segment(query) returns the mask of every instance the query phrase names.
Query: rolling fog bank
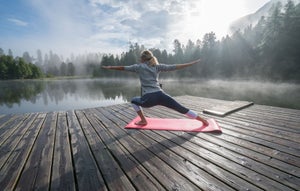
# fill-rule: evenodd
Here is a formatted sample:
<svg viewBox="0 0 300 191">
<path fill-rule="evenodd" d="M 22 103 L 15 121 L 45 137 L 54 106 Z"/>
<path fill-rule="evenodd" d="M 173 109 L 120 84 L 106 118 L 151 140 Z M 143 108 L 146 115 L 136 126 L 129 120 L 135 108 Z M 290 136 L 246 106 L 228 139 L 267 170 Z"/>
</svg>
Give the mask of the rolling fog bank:
<svg viewBox="0 0 300 191">
<path fill-rule="evenodd" d="M 268 105 L 273 106 L 289 108 L 300 109 L 300 84 L 292 83 L 280 83 L 256 81 L 252 80 L 251 81 L 239 80 L 198 80 L 196 79 L 184 80 L 164 79 L 160 81 L 164 84 L 163 85 L 164 90 L 173 96 L 185 95 L 185 94 L 203 97 L 220 99 L 225 100 L 239 100 L 252 101 L 256 104 Z"/>
<path fill-rule="evenodd" d="M 140 84 L 138 78 L 125 79 L 123 78 L 104 78 L 94 79 L 86 78 L 84 79 L 55 79 L 33 80 L 12 80 L 0 81 L 0 113 L 6 113 L 4 114 L 15 113 L 42 112 L 71 110 L 89 108 L 100 107 L 128 102 L 135 96 L 140 96 Z M 225 100 L 240 100 L 251 101 L 257 104 L 296 109 L 300 109 L 300 85 L 291 83 L 279 83 L 252 81 L 243 81 L 186 79 L 177 80 L 173 79 L 161 79 L 160 81 L 163 85 L 164 91 L 172 96 L 177 96 L 188 95 Z"/>
</svg>

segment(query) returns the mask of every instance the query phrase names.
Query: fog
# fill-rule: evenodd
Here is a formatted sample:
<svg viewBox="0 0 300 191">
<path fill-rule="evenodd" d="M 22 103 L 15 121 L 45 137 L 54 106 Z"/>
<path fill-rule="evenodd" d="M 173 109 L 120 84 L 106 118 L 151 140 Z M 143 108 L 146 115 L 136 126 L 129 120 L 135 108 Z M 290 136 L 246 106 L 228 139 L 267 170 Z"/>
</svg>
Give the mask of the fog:
<svg viewBox="0 0 300 191">
<path fill-rule="evenodd" d="M 0 113 L 20 113 L 48 111 L 55 111 L 79 109 L 98 107 L 128 102 L 135 96 L 140 96 L 140 84 L 138 78 L 130 79 L 114 79 L 108 78 L 105 79 L 47 80 L 6 81 L 0 81 Z M 179 96 L 188 95 L 225 100 L 238 100 L 251 101 L 257 104 L 289 108 L 300 109 L 300 85 L 288 83 L 278 83 L 251 81 L 202 80 L 194 79 L 183 79 L 179 80 L 171 79 L 161 79 L 160 81 L 163 85 L 164 91 L 172 96 Z"/>
<path fill-rule="evenodd" d="M 250 81 L 224 80 L 199 80 L 195 79 L 191 80 L 172 80 L 160 80 L 163 84 L 164 90 L 175 96 L 178 95 L 191 95 L 203 97 L 220 99 L 225 100 L 239 100 L 252 101 L 256 104 L 270 105 L 272 106 L 285 107 L 289 108 L 300 109 L 300 85 L 291 83 L 283 83 L 263 82 L 251 80 Z"/>
</svg>

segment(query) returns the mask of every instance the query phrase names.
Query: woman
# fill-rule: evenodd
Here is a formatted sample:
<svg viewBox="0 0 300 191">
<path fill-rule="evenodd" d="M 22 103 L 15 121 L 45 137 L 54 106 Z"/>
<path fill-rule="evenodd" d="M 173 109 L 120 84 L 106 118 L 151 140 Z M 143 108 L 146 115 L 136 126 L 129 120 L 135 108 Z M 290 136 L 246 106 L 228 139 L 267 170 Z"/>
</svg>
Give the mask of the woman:
<svg viewBox="0 0 300 191">
<path fill-rule="evenodd" d="M 159 73 L 169 71 L 181 69 L 195 64 L 201 61 L 197 60 L 187 63 L 183 64 L 169 65 L 163 64 L 159 64 L 157 60 L 153 55 L 151 51 L 146 50 L 141 53 L 141 63 L 128 66 L 102 66 L 103 69 L 121 70 L 134 72 L 138 73 L 141 83 L 142 97 L 134 97 L 131 102 L 135 111 L 136 111 L 139 116 L 141 120 L 135 123 L 137 125 L 147 125 L 147 121 L 144 115 L 143 111 L 141 107 L 151 107 L 157 105 L 161 105 L 175 110 L 191 118 L 196 119 L 202 122 L 205 126 L 209 125 L 207 121 L 199 116 L 195 112 L 184 107 L 171 97 L 162 90 L 158 81 Z"/>
</svg>

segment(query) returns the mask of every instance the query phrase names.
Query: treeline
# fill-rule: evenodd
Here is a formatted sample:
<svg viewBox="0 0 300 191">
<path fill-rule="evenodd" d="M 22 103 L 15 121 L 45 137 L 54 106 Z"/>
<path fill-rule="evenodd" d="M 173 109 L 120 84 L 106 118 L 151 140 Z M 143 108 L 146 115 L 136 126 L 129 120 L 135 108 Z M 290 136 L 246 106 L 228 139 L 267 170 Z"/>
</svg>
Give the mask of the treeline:
<svg viewBox="0 0 300 191">
<path fill-rule="evenodd" d="M 43 55 L 41 50 L 37 50 L 37 58 L 35 59 L 31 58 L 35 64 L 40 67 L 45 74 L 50 77 L 53 76 L 76 76 L 74 75 L 83 76 L 87 76 L 92 75 L 92 72 L 91 67 L 96 64 L 99 64 L 101 60 L 101 54 L 97 53 L 90 53 L 76 56 L 73 54 L 68 58 L 65 59 L 64 57 L 50 51 L 49 53 L 45 53 L 43 57 Z"/>
<path fill-rule="evenodd" d="M 203 38 L 195 41 L 189 40 L 186 44 L 182 44 L 179 40 L 174 40 L 172 52 L 153 48 L 149 48 L 158 59 L 160 63 L 173 64 L 188 62 L 200 58 L 202 60 L 201 64 L 178 71 L 165 74 L 164 77 L 185 77 L 221 78 L 229 79 L 240 78 L 245 79 L 254 78 L 260 80 L 276 80 L 300 82 L 300 4 L 296 5 L 291 1 L 284 5 L 279 3 L 271 9 L 269 15 L 261 18 L 254 26 L 250 25 L 245 29 L 237 31 L 231 36 L 227 35 L 218 41 L 214 32 L 206 33 Z M 120 55 L 93 53 L 75 56 L 65 59 L 51 51 L 43 55 L 41 50 L 37 50 L 37 57 L 30 56 L 28 52 L 24 52 L 23 56 L 14 58 L 11 50 L 9 50 L 7 56 L 0 47 L 0 79 L 15 79 L 38 78 L 42 76 L 75 76 L 73 75 L 87 76 L 91 75 L 95 77 L 127 77 L 133 74 L 124 72 L 101 70 L 101 65 L 131 65 L 139 62 L 140 53 L 147 48 L 137 43 L 130 45 L 129 50 Z"/>
<path fill-rule="evenodd" d="M 270 16 L 262 17 L 256 25 L 251 25 L 242 31 L 237 31 L 231 36 L 224 37 L 218 42 L 215 33 L 211 32 L 204 35 L 203 39 L 195 42 L 189 40 L 186 45 L 181 44 L 178 40 L 174 40 L 174 49 L 172 53 L 168 53 L 166 50 L 154 49 L 150 49 L 161 63 L 172 64 L 187 62 L 198 58 L 202 58 L 202 63 L 196 66 L 191 67 L 176 73 L 168 74 L 174 77 L 194 77 L 217 78 L 241 78 L 245 79 L 252 78 L 264 80 L 274 80 L 293 81 L 300 82 L 300 4 L 296 5 L 290 0 L 285 6 L 278 2 L 270 11 Z M 146 48 L 137 44 L 132 44 L 129 51 L 119 56 L 108 54 L 102 57 L 101 65 L 129 65 L 137 63 L 141 52 Z M 99 65 L 93 71 L 94 76 L 106 76 L 113 77 L 128 76 L 128 74 L 113 71 L 101 70 Z"/>
<path fill-rule="evenodd" d="M 25 62 L 23 58 L 13 58 L 13 56 L 8 55 L 0 54 L 0 80 L 13 79 L 35 79 L 43 77 L 43 73 L 40 69 L 40 68 L 35 65 L 34 64 Z"/>
<path fill-rule="evenodd" d="M 42 54 L 42 52 L 39 48 L 36 53 L 36 57 L 30 55 L 26 50 L 21 57 L 13 57 L 13 52 L 10 48 L 6 55 L 3 49 L 0 47 L 0 57 L 5 56 L 1 61 L 2 65 L 0 69 L 1 73 L 5 73 L 5 79 L 14 79 L 18 78 L 19 79 L 18 75 L 14 75 L 13 73 L 7 73 L 6 67 L 14 67 L 9 60 L 13 60 L 17 63 L 20 59 L 27 64 L 38 67 L 45 77 L 66 76 L 73 76 L 77 75 L 82 76 L 91 76 L 95 65 L 100 63 L 102 54 L 98 53 L 91 53 L 80 55 L 74 56 L 73 54 L 68 58 L 64 59 L 63 56 L 59 56 L 59 55 L 50 51 L 48 53 Z"/>
</svg>

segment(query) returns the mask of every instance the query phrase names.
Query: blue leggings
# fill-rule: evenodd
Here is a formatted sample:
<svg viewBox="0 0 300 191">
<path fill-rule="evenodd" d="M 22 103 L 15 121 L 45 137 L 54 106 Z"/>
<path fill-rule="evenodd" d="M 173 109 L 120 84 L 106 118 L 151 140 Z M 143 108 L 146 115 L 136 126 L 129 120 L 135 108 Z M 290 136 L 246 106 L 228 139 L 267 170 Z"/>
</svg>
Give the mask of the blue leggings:
<svg viewBox="0 0 300 191">
<path fill-rule="evenodd" d="M 166 94 L 162 91 L 158 91 L 158 92 L 149 93 L 144 95 L 141 97 L 134 97 L 131 101 L 132 104 L 143 107 L 147 108 L 152 107 L 158 105 L 164 106 L 175 110 L 183 114 L 187 114 L 189 110 L 180 104 L 170 96 Z"/>
</svg>

